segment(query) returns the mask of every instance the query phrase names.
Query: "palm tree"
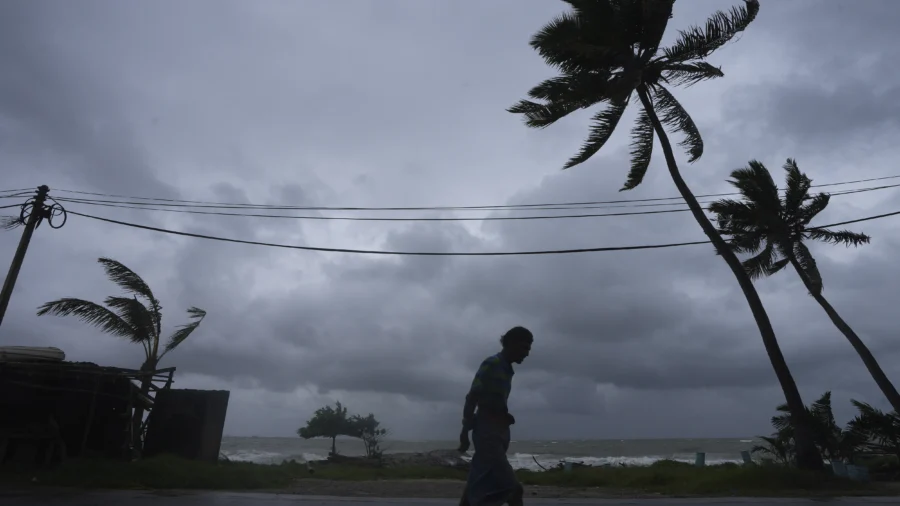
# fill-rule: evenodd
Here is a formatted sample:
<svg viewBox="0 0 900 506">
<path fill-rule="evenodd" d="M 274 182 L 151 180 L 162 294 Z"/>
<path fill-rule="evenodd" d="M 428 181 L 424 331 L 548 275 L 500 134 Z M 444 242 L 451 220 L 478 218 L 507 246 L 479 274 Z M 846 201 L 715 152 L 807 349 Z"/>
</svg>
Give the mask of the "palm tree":
<svg viewBox="0 0 900 506">
<path fill-rule="evenodd" d="M 650 163 L 654 140 L 658 138 L 671 177 L 694 217 L 737 278 L 759 328 L 762 339 L 789 406 L 797 421 L 798 465 L 808 469 L 821 469 L 823 465 L 813 443 L 807 426 L 803 401 L 781 351 L 768 317 L 750 278 L 744 271 L 739 260 L 708 218 L 681 175 L 664 125 L 685 136 L 680 145 L 687 150 L 689 162 L 698 160 L 703 154 L 703 140 L 693 120 L 669 90 L 667 86 L 688 85 L 723 76 L 721 69 L 707 62 L 706 58 L 746 28 L 755 18 L 759 9 L 758 0 L 745 0 L 744 6 L 731 8 L 730 12 L 716 12 L 703 27 L 694 27 L 681 32 L 672 47 L 659 48 L 675 0 L 565 0 L 574 9 L 553 20 L 534 35 L 530 43 L 548 64 L 559 70 L 559 76 L 541 82 L 529 91 L 530 100 L 522 100 L 507 110 L 524 116 L 526 125 L 533 128 L 544 128 L 575 111 L 598 105 L 603 106 L 593 117 L 588 137 L 582 148 L 562 168 L 567 169 L 587 161 L 607 143 L 635 94 L 641 105 L 637 121 L 631 132 L 631 167 L 622 190 L 634 189 L 642 182 Z"/>
<path fill-rule="evenodd" d="M 851 427 L 841 428 L 837 423 L 832 412 L 831 392 L 826 392 L 807 409 L 808 417 L 812 422 L 812 430 L 816 444 L 824 458 L 830 461 L 851 461 L 867 440 L 861 435 L 862 431 Z M 783 459 L 783 455 L 792 455 L 792 440 L 794 436 L 794 428 L 791 415 L 786 405 L 780 405 L 776 409 L 779 413 L 770 420 L 776 432 L 770 437 L 761 439 L 767 443 L 766 447 L 755 447 L 752 451 L 765 453 L 771 455 L 783 463 L 790 464 L 790 459 Z"/>
<path fill-rule="evenodd" d="M 125 338 L 142 346 L 145 353 L 145 360 L 141 367 L 141 372 L 152 373 L 162 358 L 185 341 L 200 324 L 206 315 L 204 310 L 194 307 L 187 309 L 191 322 L 176 329 L 160 351 L 162 328 L 162 306 L 147 284 L 140 276 L 118 261 L 107 258 L 99 258 L 98 262 L 104 266 L 107 277 L 131 296 L 111 296 L 106 298 L 103 305 L 77 298 L 63 298 L 46 303 L 39 307 L 36 315 L 74 316 L 112 335 Z M 133 419 L 134 441 L 136 450 L 140 439 L 140 427 L 143 417 L 143 408 L 136 407 Z M 141 392 L 145 397 L 149 392 L 151 378 L 149 374 L 141 380 Z"/>
<path fill-rule="evenodd" d="M 731 237 L 733 251 L 755 255 L 743 262 L 746 272 L 753 279 L 772 275 L 791 265 L 798 274 L 808 291 L 854 348 L 881 390 L 896 411 L 900 412 L 900 395 L 865 344 L 823 296 L 823 282 L 815 260 L 804 242 L 810 240 L 856 247 L 870 242 L 869 236 L 844 230 L 833 231 L 820 227 L 809 227 L 810 222 L 827 207 L 830 197 L 827 193 L 809 197 L 812 180 L 801 172 L 794 160 L 788 159 L 784 167 L 786 174 L 786 189 L 783 197 L 766 167 L 758 161 L 750 161 L 747 168 L 732 171 L 730 182 L 742 195 L 742 200 L 724 199 L 711 204 L 710 211 L 716 214 L 720 233 Z"/>
<path fill-rule="evenodd" d="M 861 447 L 871 452 L 893 454 L 900 461 L 900 415 L 896 410 L 889 413 L 885 413 L 864 402 L 850 400 L 857 409 L 859 414 L 848 424 L 848 430 L 852 431 L 861 442 Z"/>
</svg>

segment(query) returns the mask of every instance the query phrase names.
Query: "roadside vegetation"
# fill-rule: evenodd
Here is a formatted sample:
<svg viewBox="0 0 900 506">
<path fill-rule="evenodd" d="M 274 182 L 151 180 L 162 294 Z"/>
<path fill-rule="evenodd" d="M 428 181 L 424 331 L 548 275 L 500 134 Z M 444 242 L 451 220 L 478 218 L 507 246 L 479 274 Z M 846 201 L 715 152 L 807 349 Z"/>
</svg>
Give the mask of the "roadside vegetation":
<svg viewBox="0 0 900 506">
<path fill-rule="evenodd" d="M 387 480 L 420 480 L 424 489 L 428 480 L 441 480 L 459 484 L 457 493 L 461 492 L 466 473 L 464 469 L 445 467 L 380 467 L 322 463 L 313 465 L 314 473 L 310 472 L 305 464 L 294 462 L 272 465 L 222 461 L 217 463 L 190 461 L 168 455 L 126 463 L 104 460 L 71 460 L 53 470 L 29 471 L 4 470 L 0 475 L 0 483 L 8 487 L 72 487 L 94 489 L 205 490 L 256 490 L 292 492 L 302 488 L 303 483 L 328 481 L 351 482 L 383 482 Z M 881 484 L 862 484 L 825 474 L 771 465 L 740 466 L 733 464 L 697 468 L 692 465 L 670 461 L 661 461 L 646 467 L 619 467 L 575 468 L 568 472 L 558 469 L 543 472 L 517 471 L 519 479 L 527 486 L 577 488 L 620 494 L 700 495 L 716 496 L 811 496 L 862 495 L 895 493 Z"/>
</svg>

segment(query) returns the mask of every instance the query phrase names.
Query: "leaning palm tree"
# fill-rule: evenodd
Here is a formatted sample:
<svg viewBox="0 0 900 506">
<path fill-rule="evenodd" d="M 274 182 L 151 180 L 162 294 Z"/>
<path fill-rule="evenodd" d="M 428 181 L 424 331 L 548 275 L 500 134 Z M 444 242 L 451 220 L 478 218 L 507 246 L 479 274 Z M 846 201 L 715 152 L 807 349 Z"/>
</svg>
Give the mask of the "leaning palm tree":
<svg viewBox="0 0 900 506">
<path fill-rule="evenodd" d="M 780 196 L 778 188 L 767 168 L 757 160 L 749 162 L 748 167 L 733 171 L 729 182 L 741 192 L 741 200 L 725 199 L 713 203 L 709 209 L 716 214 L 720 232 L 730 237 L 731 247 L 738 253 L 749 253 L 753 255 L 742 263 L 749 276 L 754 279 L 775 274 L 789 265 L 793 267 L 811 295 L 821 306 L 834 324 L 844 335 L 856 351 L 881 390 L 896 411 L 900 412 L 900 395 L 866 345 L 823 296 L 823 281 L 816 262 L 804 241 L 813 240 L 849 246 L 858 246 L 870 242 L 870 236 L 845 230 L 835 231 L 809 225 L 812 220 L 827 207 L 830 197 L 827 193 L 809 197 L 812 180 L 801 172 L 794 160 L 788 159 L 784 167 L 786 174 L 785 196 Z"/>
<path fill-rule="evenodd" d="M 106 298 L 103 305 L 77 298 L 63 298 L 46 303 L 39 307 L 37 315 L 75 316 L 109 334 L 127 339 L 143 347 L 146 356 L 140 370 L 147 374 L 141 380 L 141 392 L 145 397 L 149 392 L 151 378 L 149 374 L 156 370 L 158 364 L 163 357 L 184 342 L 201 323 L 207 312 L 193 306 L 186 311 L 193 321 L 176 329 L 161 349 L 162 327 L 162 306 L 147 284 L 140 276 L 118 261 L 107 258 L 99 258 L 98 262 L 102 264 L 109 279 L 125 291 L 130 296 L 111 296 Z M 140 428 L 143 417 L 143 409 L 135 408 L 134 419 L 134 445 L 138 448 Z"/>
<path fill-rule="evenodd" d="M 507 110 L 524 116 L 526 125 L 533 128 L 544 128 L 578 110 L 600 105 L 601 109 L 593 116 L 589 134 L 581 150 L 563 166 L 568 169 L 586 161 L 603 147 L 610 138 L 628 106 L 636 95 L 641 107 L 631 134 L 631 167 L 622 190 L 633 189 L 641 183 L 649 167 L 654 141 L 658 138 L 671 177 L 694 217 L 733 272 L 750 306 L 771 362 L 797 424 L 795 439 L 798 449 L 798 465 L 808 469 L 822 469 L 822 461 L 816 450 L 804 419 L 806 413 L 801 396 L 781 351 L 768 317 L 750 278 L 744 271 L 739 260 L 707 217 L 681 175 L 665 127 L 685 135 L 680 145 L 686 149 L 690 163 L 703 155 L 703 141 L 696 124 L 669 90 L 668 86 L 689 85 L 724 76 L 721 69 L 707 62 L 706 58 L 746 28 L 755 18 L 759 8 L 758 0 L 745 0 L 745 4 L 725 12 L 716 12 L 703 27 L 693 27 L 680 33 L 675 43 L 668 48 L 659 48 L 675 0 L 566 0 L 574 9 L 553 20 L 533 36 L 531 43 L 548 64 L 559 70 L 560 75 L 542 82 L 529 91 L 530 100 L 522 100 Z"/>
</svg>

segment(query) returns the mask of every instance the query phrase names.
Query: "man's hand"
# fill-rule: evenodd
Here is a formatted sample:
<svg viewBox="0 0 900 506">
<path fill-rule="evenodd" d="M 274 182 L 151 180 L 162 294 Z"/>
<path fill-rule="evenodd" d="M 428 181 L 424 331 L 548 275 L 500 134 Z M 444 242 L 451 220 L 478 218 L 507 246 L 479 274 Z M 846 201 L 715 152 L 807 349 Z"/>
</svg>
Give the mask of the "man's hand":
<svg viewBox="0 0 900 506">
<path fill-rule="evenodd" d="M 513 415 L 508 413 L 507 414 L 507 420 L 509 425 L 514 425 L 515 423 L 515 419 Z"/>
<path fill-rule="evenodd" d="M 458 451 L 461 453 L 466 453 L 470 447 L 470 443 L 468 431 L 464 428 L 461 432 L 459 438 L 460 446 L 459 444 Z"/>
</svg>

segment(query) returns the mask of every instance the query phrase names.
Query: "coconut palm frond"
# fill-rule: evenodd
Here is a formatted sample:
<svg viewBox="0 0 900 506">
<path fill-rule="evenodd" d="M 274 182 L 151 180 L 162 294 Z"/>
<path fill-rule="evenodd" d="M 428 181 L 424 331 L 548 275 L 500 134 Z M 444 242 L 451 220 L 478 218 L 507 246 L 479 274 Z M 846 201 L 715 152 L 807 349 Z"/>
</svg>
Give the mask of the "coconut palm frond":
<svg viewBox="0 0 900 506">
<path fill-rule="evenodd" d="M 131 326 L 117 314 L 104 306 L 85 300 L 74 298 L 62 298 L 41 305 L 38 309 L 37 316 L 51 315 L 58 316 L 75 316 L 84 322 L 99 328 L 104 332 L 121 337 L 125 337 L 135 342 L 139 342 L 139 336 Z"/>
<path fill-rule="evenodd" d="M 752 203 L 759 212 L 760 217 L 767 215 L 774 216 L 779 214 L 783 209 L 777 185 L 765 165 L 757 160 L 750 160 L 747 167 L 732 171 L 728 182 L 738 190 L 744 200 Z"/>
<path fill-rule="evenodd" d="M 768 275 L 771 272 L 776 261 L 776 253 L 775 249 L 771 243 L 766 243 L 766 246 L 757 254 L 742 262 L 745 271 L 752 280 L 755 280 Z"/>
<path fill-rule="evenodd" d="M 109 279 L 128 292 L 142 297 L 149 302 L 153 303 L 157 301 L 148 284 L 138 275 L 133 271 L 118 261 L 108 258 L 99 258 L 98 261 L 104 268 Z"/>
<path fill-rule="evenodd" d="M 688 87 L 703 81 L 719 78 L 725 76 L 721 68 L 702 61 L 698 62 L 678 63 L 665 66 L 662 71 L 662 76 L 665 81 L 672 85 L 682 85 Z"/>
<path fill-rule="evenodd" d="M 630 190 L 640 185 L 645 176 L 650 164 L 655 136 L 651 120 L 646 110 L 641 109 L 635 124 L 631 132 L 632 139 L 630 147 L 631 163 L 631 168 L 628 174 L 626 182 L 620 191 Z"/>
<path fill-rule="evenodd" d="M 605 145 L 612 135 L 622 116 L 628 104 L 628 100 L 611 103 L 608 107 L 596 113 L 592 119 L 592 123 L 589 135 L 578 154 L 569 159 L 562 169 L 567 169 L 585 162 Z"/>
<path fill-rule="evenodd" d="M 750 202 L 731 199 L 720 199 L 709 205 L 707 209 L 715 215 L 718 228 L 722 229 L 721 233 L 725 235 L 735 235 L 749 232 L 754 227 L 758 221 L 758 212 L 754 205 Z"/>
<path fill-rule="evenodd" d="M 735 6 L 727 13 L 719 10 L 708 19 L 704 28 L 695 26 L 680 32 L 679 37 L 673 45 L 663 50 L 664 58 L 670 62 L 684 62 L 697 59 L 704 59 L 717 49 L 727 43 L 736 35 L 747 28 L 750 23 L 754 20 L 759 10 L 759 0 L 745 0 L 745 5 L 739 7 Z"/>
<path fill-rule="evenodd" d="M 187 311 L 192 322 L 181 326 L 173 333 L 165 347 L 164 351 L 160 358 L 170 351 L 174 349 L 189 337 L 199 326 L 206 315 L 206 311 L 195 307 L 191 307 Z"/>
<path fill-rule="evenodd" d="M 807 230 L 806 235 L 809 239 L 816 240 L 836 245 L 841 245 L 857 247 L 870 242 L 871 237 L 862 233 L 857 233 L 845 230 L 837 231 L 833 231 L 826 229 L 820 229 L 816 228 Z"/>
<path fill-rule="evenodd" d="M 684 139 L 678 143 L 685 149 L 689 156 L 688 162 L 691 163 L 702 157 L 704 146 L 699 130 L 693 120 L 677 99 L 663 86 L 659 85 L 652 88 L 656 108 L 660 110 L 660 120 L 672 130 L 684 135 Z"/>
<path fill-rule="evenodd" d="M 805 205 L 801 207 L 794 220 L 802 226 L 806 226 L 820 213 L 827 207 L 830 201 L 830 195 L 822 193 L 823 194 L 817 194 L 808 200 L 807 200 Z"/>
<path fill-rule="evenodd" d="M 156 328 L 153 316 L 146 306 L 135 297 L 121 297 L 111 296 L 104 299 L 104 304 L 116 312 L 119 317 L 127 323 L 134 329 L 134 333 L 133 340 L 148 343 L 159 337 L 156 334 Z"/>
<path fill-rule="evenodd" d="M 788 214 L 798 215 L 804 202 L 808 199 L 808 193 L 813 181 L 805 174 L 801 172 L 795 160 L 788 158 L 784 166 L 786 173 L 786 190 L 784 198 L 784 208 Z"/>
</svg>

